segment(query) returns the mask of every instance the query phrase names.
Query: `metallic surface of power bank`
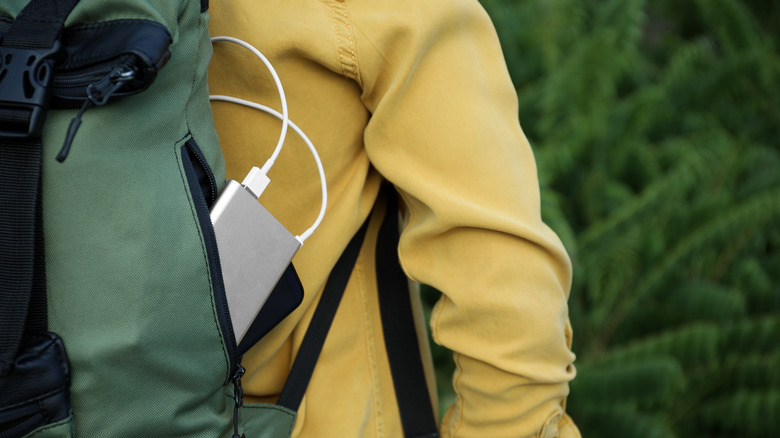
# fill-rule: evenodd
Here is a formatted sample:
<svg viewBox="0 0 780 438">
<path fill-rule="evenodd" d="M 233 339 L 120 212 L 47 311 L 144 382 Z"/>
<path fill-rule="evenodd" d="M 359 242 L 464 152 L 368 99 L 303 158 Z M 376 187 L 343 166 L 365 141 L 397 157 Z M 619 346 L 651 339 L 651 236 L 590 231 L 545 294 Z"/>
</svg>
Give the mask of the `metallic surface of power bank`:
<svg viewBox="0 0 780 438">
<path fill-rule="evenodd" d="M 230 180 L 211 209 L 210 215 L 214 227 L 229 310 L 236 340 L 239 343 L 301 245 L 297 239 L 259 203 L 251 193 L 238 182 Z"/>
</svg>

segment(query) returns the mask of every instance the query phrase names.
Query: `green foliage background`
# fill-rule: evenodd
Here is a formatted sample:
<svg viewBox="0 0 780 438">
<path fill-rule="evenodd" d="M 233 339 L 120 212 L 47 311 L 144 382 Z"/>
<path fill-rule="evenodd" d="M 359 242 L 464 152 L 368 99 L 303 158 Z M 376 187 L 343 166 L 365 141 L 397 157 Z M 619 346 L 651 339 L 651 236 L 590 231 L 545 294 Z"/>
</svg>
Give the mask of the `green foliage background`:
<svg viewBox="0 0 780 438">
<path fill-rule="evenodd" d="M 520 103 L 519 118 L 536 152 L 542 186 L 543 218 L 562 238 L 576 270 L 570 303 L 578 371 L 567 408 L 585 437 L 751 437 L 780 435 L 780 119 L 780 4 L 771 0 L 481 0 L 497 27 Z M 450 353 L 437 348 L 435 356 L 443 406 L 452 399 Z M 438 295 L 429 289 L 424 295 L 430 304 Z"/>
</svg>

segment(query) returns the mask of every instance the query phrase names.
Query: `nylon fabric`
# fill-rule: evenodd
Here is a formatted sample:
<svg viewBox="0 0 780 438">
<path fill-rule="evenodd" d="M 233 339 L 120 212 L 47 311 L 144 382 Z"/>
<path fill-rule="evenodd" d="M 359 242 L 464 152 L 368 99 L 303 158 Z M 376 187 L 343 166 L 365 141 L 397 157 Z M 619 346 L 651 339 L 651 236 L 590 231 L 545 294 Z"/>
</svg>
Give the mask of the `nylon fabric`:
<svg viewBox="0 0 780 438">
<path fill-rule="evenodd" d="M 68 417 L 67 419 L 40 428 L 24 436 L 24 438 L 69 438 L 73 437 L 73 417 Z"/>
<path fill-rule="evenodd" d="M 15 131 L 20 131 L 24 127 L 28 126 L 30 119 L 31 115 L 29 111 L 22 111 L 11 109 L 0 109 L 0 117 L 11 126 L 7 125 L 5 126 Z"/>
<path fill-rule="evenodd" d="M 0 203 L 3 207 L 0 213 L 0 307 L 0 376 L 5 375 L 19 347 L 26 323 L 29 306 L 33 295 L 42 293 L 40 281 L 36 281 L 35 262 L 40 260 L 36 259 L 35 252 L 36 247 L 42 244 L 39 227 L 40 181 L 40 164 L 41 148 L 40 144 L 27 144 L 0 140 L 0 161 L 3 170 L 0 174 Z M 37 297 L 32 308 L 40 310 L 40 297 Z M 46 326 L 40 327 L 40 320 L 36 320 L 36 331 L 45 331 Z M 44 274 L 40 270 L 37 275 Z"/>
<path fill-rule="evenodd" d="M 295 412 L 280 406 L 272 404 L 256 403 L 248 403 L 243 406 L 241 412 L 241 430 L 248 431 L 248 437 L 255 438 L 287 438 L 291 437 L 296 418 Z"/>
<path fill-rule="evenodd" d="M 70 410 L 69 383 L 70 372 L 65 348 L 60 337 L 48 331 L 47 300 L 42 212 L 42 183 L 41 172 L 42 142 L 39 134 L 46 108 L 52 60 L 46 58 L 56 52 L 63 23 L 77 1 L 32 0 L 23 10 L 2 39 L 0 66 L 4 67 L 0 73 L 1 88 L 5 119 L 0 141 L 0 202 L 4 207 L 0 220 L 0 226 L 3 230 L 1 248 L 0 293 L 2 304 L 0 338 L 0 436 L 12 438 L 68 417 Z M 10 109 L 15 105 L 30 113 L 29 125 L 18 126 L 23 116 Z"/>
<path fill-rule="evenodd" d="M 41 149 L 40 140 L 25 144 L 8 141 L 0 141 L 0 160 L 2 171 L 0 175 L 0 205 L 4 206 L 0 214 L 0 296 L 0 376 L 6 375 L 19 347 L 23 334 L 46 334 L 46 281 L 43 257 L 43 236 L 41 218 L 40 176 Z"/>
<path fill-rule="evenodd" d="M 225 181 L 224 162 L 211 119 L 205 73 L 211 54 L 206 13 L 201 13 L 201 2 L 95 0 L 78 4 L 66 22 L 69 27 L 122 18 L 150 20 L 165 25 L 172 37 L 171 58 L 147 90 L 86 111 L 69 157 L 63 164 L 55 161 L 69 124 L 78 110 L 50 110 L 42 135 L 43 211 L 49 298 L 49 326 L 64 338 L 71 364 L 72 419 L 29 435 L 38 437 L 89 436 L 133 437 L 148 436 L 227 437 L 232 433 L 233 404 L 223 397 L 232 359 L 214 299 L 217 280 L 209 272 L 214 261 L 205 249 L 204 234 L 195 204 L 206 201 L 191 191 L 179 152 L 186 141 L 195 139 L 220 188 Z M 21 2 L 2 2 L 0 15 L 15 17 L 20 12 Z"/>
<path fill-rule="evenodd" d="M 66 19 L 79 0 L 31 0 L 23 10 L 16 16 L 16 22 L 22 26 L 12 27 L 3 39 L 3 44 L 9 47 L 38 48 L 51 48 L 59 36 Z"/>
</svg>

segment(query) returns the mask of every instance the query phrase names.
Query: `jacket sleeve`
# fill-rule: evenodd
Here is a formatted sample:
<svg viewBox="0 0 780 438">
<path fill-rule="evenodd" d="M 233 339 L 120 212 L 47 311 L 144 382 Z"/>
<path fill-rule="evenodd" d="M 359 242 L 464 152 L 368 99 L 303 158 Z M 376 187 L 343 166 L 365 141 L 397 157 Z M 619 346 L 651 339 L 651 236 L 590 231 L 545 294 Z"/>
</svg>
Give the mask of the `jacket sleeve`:
<svg viewBox="0 0 780 438">
<path fill-rule="evenodd" d="M 453 351 L 457 368 L 453 380 L 457 398 L 443 419 L 442 430 L 444 437 L 580 436 L 578 430 L 564 412 L 569 381 L 575 376 L 567 302 L 571 278 L 571 263 L 557 236 L 541 221 L 538 181 L 533 154 L 517 120 L 517 100 L 492 23 L 476 0 L 395 0 L 389 3 L 369 0 L 346 0 L 344 11 L 354 37 L 355 63 L 363 101 L 372 114 L 365 132 L 365 146 L 373 166 L 397 187 L 406 203 L 405 226 L 399 247 L 402 264 L 409 277 L 443 292 L 430 320 L 434 340 Z"/>
</svg>

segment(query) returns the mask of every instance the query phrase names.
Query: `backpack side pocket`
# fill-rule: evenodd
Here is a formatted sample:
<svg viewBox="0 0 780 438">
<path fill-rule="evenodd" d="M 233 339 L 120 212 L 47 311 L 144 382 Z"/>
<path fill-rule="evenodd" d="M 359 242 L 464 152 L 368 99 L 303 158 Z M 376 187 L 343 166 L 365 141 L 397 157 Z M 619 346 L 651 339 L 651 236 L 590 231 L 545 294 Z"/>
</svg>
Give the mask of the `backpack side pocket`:
<svg viewBox="0 0 780 438">
<path fill-rule="evenodd" d="M 209 214 L 209 209 L 217 198 L 218 190 L 214 176 L 195 140 L 191 136 L 180 149 L 182 165 L 192 198 L 196 216 L 201 230 L 206 255 L 208 259 L 209 269 L 214 297 L 215 311 L 228 358 L 228 374 L 225 381 L 229 380 L 238 364 L 237 344 L 232 327 L 223 280 L 216 238 Z"/>
</svg>

